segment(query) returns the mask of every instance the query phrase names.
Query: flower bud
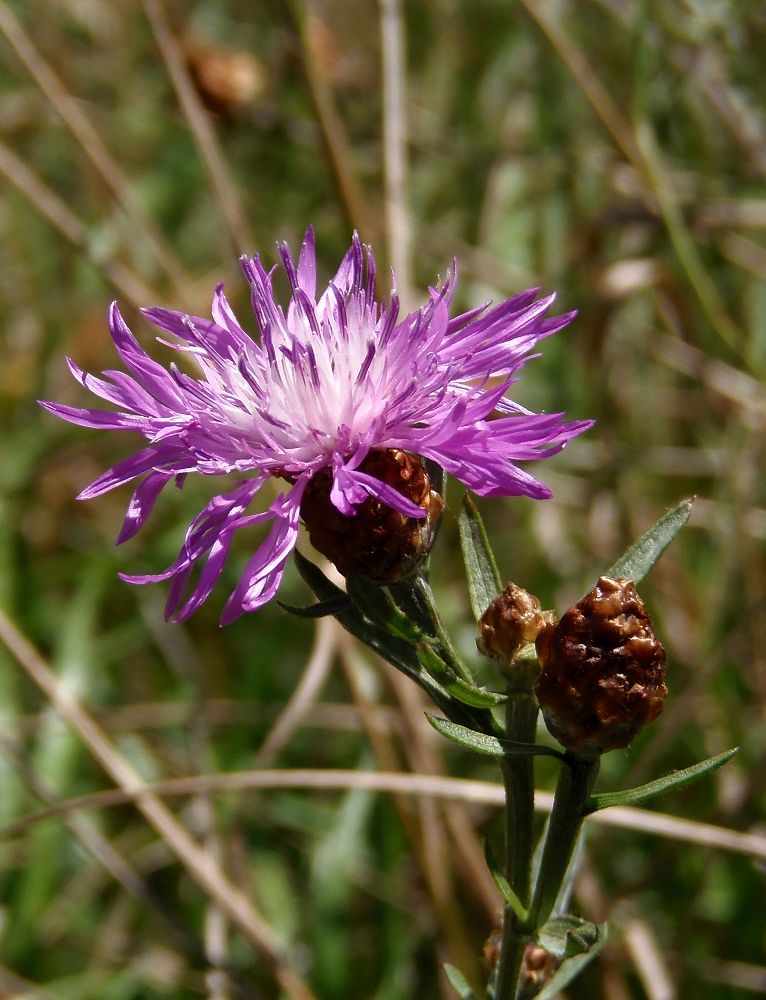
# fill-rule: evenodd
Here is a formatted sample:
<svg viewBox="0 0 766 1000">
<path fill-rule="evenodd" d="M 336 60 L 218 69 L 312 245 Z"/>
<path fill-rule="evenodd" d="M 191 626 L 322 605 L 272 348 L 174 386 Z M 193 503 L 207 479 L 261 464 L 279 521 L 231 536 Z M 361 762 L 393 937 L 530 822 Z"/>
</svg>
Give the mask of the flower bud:
<svg viewBox="0 0 766 1000">
<path fill-rule="evenodd" d="M 503 667 L 511 662 L 524 646 L 534 642 L 544 625 L 544 620 L 540 603 L 536 597 L 514 583 L 508 583 L 503 591 L 489 606 L 479 620 L 479 635 L 477 645 L 480 652 Z"/>
<path fill-rule="evenodd" d="M 528 942 L 523 955 L 521 973 L 522 996 L 534 997 L 552 977 L 562 962 L 536 942 Z"/>
<path fill-rule="evenodd" d="M 332 561 L 343 576 L 355 573 L 379 583 L 393 583 L 412 574 L 430 551 L 443 507 L 442 496 L 431 490 L 430 479 L 420 459 L 402 450 L 372 450 L 360 465 L 361 471 L 391 486 L 426 512 L 424 519 L 408 517 L 374 497 L 368 497 L 350 517 L 341 514 L 331 502 L 332 472 L 323 468 L 310 481 L 303 496 L 300 512 L 307 529 L 312 546 Z"/>
<path fill-rule="evenodd" d="M 486 968 L 491 979 L 495 974 L 500 959 L 503 933 L 502 929 L 503 925 L 503 912 L 501 909 L 498 914 L 494 925 L 490 933 L 483 946 L 483 956 Z"/>
<path fill-rule="evenodd" d="M 664 681 L 665 650 L 653 631 L 651 620 L 632 581 L 601 577 L 593 590 L 566 612 L 558 623 L 546 626 L 537 638 L 536 646 L 542 669 L 535 690 L 548 730 L 567 749 L 584 756 L 598 755 L 609 750 L 626 747 L 645 726 L 660 714 L 667 691 Z"/>
</svg>

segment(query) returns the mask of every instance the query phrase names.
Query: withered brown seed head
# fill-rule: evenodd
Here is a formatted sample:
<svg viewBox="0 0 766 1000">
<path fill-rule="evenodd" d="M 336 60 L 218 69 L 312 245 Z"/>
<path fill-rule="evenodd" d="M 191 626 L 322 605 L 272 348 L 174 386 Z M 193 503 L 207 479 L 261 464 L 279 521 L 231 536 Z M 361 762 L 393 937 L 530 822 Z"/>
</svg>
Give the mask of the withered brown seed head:
<svg viewBox="0 0 766 1000">
<path fill-rule="evenodd" d="M 430 480 L 420 459 L 399 449 L 370 451 L 358 469 L 393 487 L 424 510 L 428 516 L 422 520 L 407 517 L 372 496 L 361 504 L 354 515 L 347 517 L 340 513 L 330 501 L 332 472 L 324 468 L 310 480 L 303 497 L 300 512 L 308 532 L 312 546 L 332 561 L 344 576 L 355 573 L 380 583 L 391 583 L 409 576 L 427 555 L 432 543 L 443 505 L 442 497 L 431 490 Z"/>
<path fill-rule="evenodd" d="M 536 597 L 514 583 L 508 583 L 502 593 L 489 606 L 478 622 L 479 634 L 477 645 L 482 654 L 502 664 L 508 664 L 526 644 L 534 642 L 544 623 L 540 602 Z"/>
<path fill-rule="evenodd" d="M 653 631 L 651 619 L 632 581 L 601 577 L 593 590 L 566 612 L 558 623 L 546 626 L 537 638 L 536 646 L 542 669 L 535 690 L 548 730 L 563 746 L 576 753 L 589 756 L 628 746 L 634 737 L 661 712 L 667 689 L 664 683 L 665 650 Z"/>
</svg>

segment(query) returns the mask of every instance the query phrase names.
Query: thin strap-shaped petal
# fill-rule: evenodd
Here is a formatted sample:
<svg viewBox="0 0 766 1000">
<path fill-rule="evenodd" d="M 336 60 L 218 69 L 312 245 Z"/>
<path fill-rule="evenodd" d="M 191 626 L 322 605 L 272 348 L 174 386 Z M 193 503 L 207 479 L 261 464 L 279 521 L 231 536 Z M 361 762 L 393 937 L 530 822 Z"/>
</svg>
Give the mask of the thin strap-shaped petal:
<svg viewBox="0 0 766 1000">
<path fill-rule="evenodd" d="M 122 527 L 116 540 L 117 545 L 121 544 L 136 534 L 140 529 L 150 514 L 160 494 L 169 481 L 173 478 L 173 474 L 162 470 L 151 473 L 138 485 L 128 505 Z"/>
<path fill-rule="evenodd" d="M 193 470 L 195 463 L 188 454 L 179 449 L 150 446 L 119 462 L 96 479 L 78 494 L 77 499 L 89 500 L 108 492 L 155 468 L 162 467 L 169 473 L 176 474 Z"/>
<path fill-rule="evenodd" d="M 143 431 L 146 426 L 146 418 L 141 415 L 94 409 L 79 408 L 47 401 L 39 400 L 38 404 L 54 415 L 74 424 L 90 428 L 102 429 Z"/>
<path fill-rule="evenodd" d="M 309 226 L 304 236 L 299 257 L 297 272 L 298 285 L 313 303 L 316 297 L 316 264 L 315 235 L 313 226 Z"/>
<path fill-rule="evenodd" d="M 427 516 L 425 511 L 400 493 L 393 487 L 363 472 L 355 471 L 348 474 L 369 494 L 376 497 L 389 506 L 409 517 L 421 519 Z"/>
<path fill-rule="evenodd" d="M 184 403 L 168 372 L 158 363 L 151 359 L 141 347 L 123 319 L 116 301 L 111 303 L 109 314 L 109 326 L 112 337 L 118 352 L 127 366 L 136 373 L 149 391 L 159 400 L 176 411 Z"/>
<path fill-rule="evenodd" d="M 293 550 L 297 539 L 301 500 L 308 478 L 298 481 L 290 491 L 271 506 L 270 511 L 274 516 L 274 524 L 268 536 L 251 558 L 227 602 L 220 619 L 222 625 L 228 624 L 246 611 L 255 610 L 267 602 L 276 590 L 283 574 L 285 562 Z"/>
</svg>

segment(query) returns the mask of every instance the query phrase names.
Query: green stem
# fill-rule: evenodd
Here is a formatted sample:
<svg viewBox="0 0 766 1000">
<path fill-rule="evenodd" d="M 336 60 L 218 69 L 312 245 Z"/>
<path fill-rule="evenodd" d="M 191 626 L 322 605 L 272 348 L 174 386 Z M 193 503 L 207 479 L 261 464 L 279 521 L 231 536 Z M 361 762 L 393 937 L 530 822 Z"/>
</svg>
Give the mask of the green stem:
<svg viewBox="0 0 766 1000">
<path fill-rule="evenodd" d="M 568 752 L 562 765 L 557 786 L 542 858 L 527 922 L 528 928 L 532 931 L 539 929 L 550 917 L 567 870 L 585 812 L 587 803 L 598 773 L 600 762 L 600 757 L 581 757 Z"/>
<path fill-rule="evenodd" d="M 529 905 L 531 856 L 533 843 L 534 787 L 533 757 L 505 757 L 502 768 L 506 799 L 506 878 L 525 907 Z M 506 905 L 503 916 L 503 935 L 494 996 L 496 1000 L 511 1000 L 515 993 L 526 941 L 524 932 L 511 908 Z M 511 740 L 528 743 L 534 743 L 538 710 L 537 702 L 530 688 L 509 689 L 509 700 L 506 706 L 506 737 Z"/>
</svg>

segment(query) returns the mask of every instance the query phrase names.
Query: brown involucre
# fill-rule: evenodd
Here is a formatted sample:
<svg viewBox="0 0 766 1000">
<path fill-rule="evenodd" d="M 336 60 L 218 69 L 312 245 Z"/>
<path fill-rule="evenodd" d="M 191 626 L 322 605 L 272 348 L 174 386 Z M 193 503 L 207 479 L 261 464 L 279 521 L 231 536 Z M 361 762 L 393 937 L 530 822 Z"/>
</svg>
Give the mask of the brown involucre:
<svg viewBox="0 0 766 1000">
<path fill-rule="evenodd" d="M 410 575 L 427 555 L 430 549 L 443 506 L 442 496 L 432 490 L 429 477 L 420 459 L 402 450 L 372 450 L 360 465 L 360 470 L 391 486 L 426 512 L 426 517 L 422 520 L 406 516 L 371 496 L 361 504 L 354 515 L 346 516 L 340 513 L 331 502 L 332 473 L 330 469 L 323 469 L 310 480 L 303 497 L 300 512 L 307 529 L 312 546 L 332 561 L 343 576 L 355 573 L 380 583 L 393 583 Z"/>
<path fill-rule="evenodd" d="M 667 689 L 664 683 L 665 650 L 653 630 L 651 619 L 632 581 L 601 577 L 593 590 L 564 614 L 558 623 L 546 626 L 537 638 L 536 646 L 542 669 L 535 690 L 548 730 L 563 746 L 576 753 L 588 756 L 627 746 L 643 728 L 660 714 Z"/>
<path fill-rule="evenodd" d="M 535 641 L 544 624 L 540 602 L 536 597 L 514 583 L 508 583 L 503 591 L 487 608 L 478 623 L 479 635 L 477 646 L 482 654 L 500 663 L 509 663 L 524 646 Z"/>
</svg>

